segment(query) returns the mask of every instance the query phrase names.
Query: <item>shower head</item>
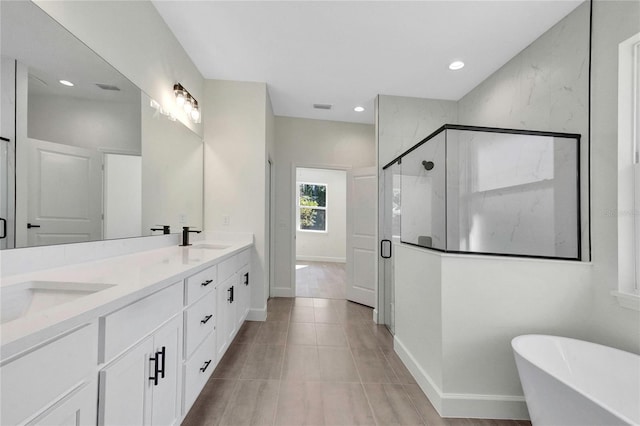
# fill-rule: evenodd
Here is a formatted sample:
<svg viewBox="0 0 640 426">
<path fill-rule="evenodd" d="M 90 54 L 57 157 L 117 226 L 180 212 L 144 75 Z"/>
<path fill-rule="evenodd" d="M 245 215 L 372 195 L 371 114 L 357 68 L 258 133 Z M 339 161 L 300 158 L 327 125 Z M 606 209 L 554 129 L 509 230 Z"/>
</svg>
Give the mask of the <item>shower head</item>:
<svg viewBox="0 0 640 426">
<path fill-rule="evenodd" d="M 434 164 L 432 161 L 428 161 L 424 160 L 422 162 L 423 167 L 424 165 L 425 170 L 429 171 L 433 169 L 434 168 Z"/>
</svg>

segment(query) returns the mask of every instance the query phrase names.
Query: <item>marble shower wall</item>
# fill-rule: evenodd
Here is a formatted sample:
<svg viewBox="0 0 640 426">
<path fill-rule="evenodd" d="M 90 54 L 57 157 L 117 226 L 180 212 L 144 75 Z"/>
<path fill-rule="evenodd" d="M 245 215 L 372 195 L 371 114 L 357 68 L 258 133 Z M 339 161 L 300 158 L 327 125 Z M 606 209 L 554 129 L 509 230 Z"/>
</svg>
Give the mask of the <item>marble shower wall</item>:
<svg viewBox="0 0 640 426">
<path fill-rule="evenodd" d="M 588 236 L 589 222 L 588 186 L 589 130 L 588 122 L 589 90 L 589 34 L 590 4 L 586 1 L 457 102 L 459 124 L 470 125 L 574 133 L 581 134 L 580 152 L 581 158 L 581 235 L 583 260 L 589 260 L 589 241 Z M 546 228 L 540 227 L 539 232 L 547 232 Z M 558 240 L 567 239 L 563 236 L 557 236 Z"/>
</svg>

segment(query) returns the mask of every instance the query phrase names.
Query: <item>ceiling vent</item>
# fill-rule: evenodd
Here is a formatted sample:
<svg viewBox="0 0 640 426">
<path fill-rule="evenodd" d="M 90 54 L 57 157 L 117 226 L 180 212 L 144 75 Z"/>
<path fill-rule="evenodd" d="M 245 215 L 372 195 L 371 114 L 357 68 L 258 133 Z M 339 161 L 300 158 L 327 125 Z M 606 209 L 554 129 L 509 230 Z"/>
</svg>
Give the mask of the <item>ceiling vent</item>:
<svg viewBox="0 0 640 426">
<path fill-rule="evenodd" d="M 331 104 L 313 104 L 313 107 L 314 109 L 329 110 L 333 107 L 332 106 Z"/>
<path fill-rule="evenodd" d="M 96 87 L 97 85 L 100 89 L 110 91 L 120 91 L 119 87 L 112 85 L 106 84 L 96 83 Z"/>
</svg>

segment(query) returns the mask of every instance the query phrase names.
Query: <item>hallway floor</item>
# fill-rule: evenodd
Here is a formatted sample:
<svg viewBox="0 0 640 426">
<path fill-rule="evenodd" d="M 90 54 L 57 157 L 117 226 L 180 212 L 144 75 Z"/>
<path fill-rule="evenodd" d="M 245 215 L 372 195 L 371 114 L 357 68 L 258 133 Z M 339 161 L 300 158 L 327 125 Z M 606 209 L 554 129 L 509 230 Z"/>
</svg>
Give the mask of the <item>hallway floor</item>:
<svg viewBox="0 0 640 426">
<path fill-rule="evenodd" d="M 300 297 L 334 299 L 346 299 L 346 263 L 324 262 L 316 262 L 296 261 L 296 296 Z"/>
<path fill-rule="evenodd" d="M 344 300 L 301 298 L 275 298 L 268 301 L 268 317 L 266 322 L 246 321 L 182 424 L 186 426 L 216 425 L 452 425 L 505 426 L 530 425 L 530 422 L 517 421 L 465 419 L 442 419 L 422 392 L 393 350 L 393 340 L 386 328 L 372 323 L 372 309 Z"/>
</svg>

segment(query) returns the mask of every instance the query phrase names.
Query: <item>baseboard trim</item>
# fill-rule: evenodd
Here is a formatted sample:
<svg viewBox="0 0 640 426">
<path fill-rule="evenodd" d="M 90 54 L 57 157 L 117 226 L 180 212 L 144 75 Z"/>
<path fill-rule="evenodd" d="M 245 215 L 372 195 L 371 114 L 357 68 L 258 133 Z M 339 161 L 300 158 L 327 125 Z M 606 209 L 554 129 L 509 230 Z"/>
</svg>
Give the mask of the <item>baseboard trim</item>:
<svg viewBox="0 0 640 426">
<path fill-rule="evenodd" d="M 266 305 L 265 307 L 257 309 L 253 308 L 249 310 L 246 320 L 253 321 L 265 321 L 267 317 L 267 310 Z"/>
<path fill-rule="evenodd" d="M 397 336 L 394 336 L 394 349 L 434 407 L 441 417 L 499 419 L 529 420 L 529 415 L 524 397 L 520 396 L 502 395 L 468 394 L 461 394 L 445 393 L 440 389 L 429 375 L 419 364 L 410 352 Z"/>
<path fill-rule="evenodd" d="M 373 309 L 373 321 L 375 324 L 379 324 L 378 311 L 377 309 Z"/>
<path fill-rule="evenodd" d="M 342 263 L 346 263 L 346 258 L 342 257 L 334 257 L 314 256 L 296 256 L 296 260 L 299 261 L 306 261 L 323 262 Z"/>
<path fill-rule="evenodd" d="M 276 287 L 271 289 L 270 293 L 270 297 L 295 297 L 294 289 L 288 288 L 287 288 Z"/>
</svg>

